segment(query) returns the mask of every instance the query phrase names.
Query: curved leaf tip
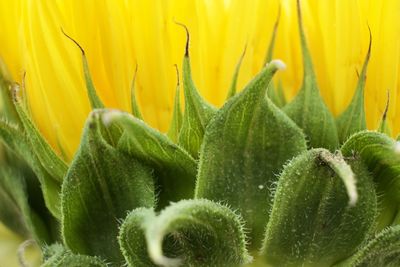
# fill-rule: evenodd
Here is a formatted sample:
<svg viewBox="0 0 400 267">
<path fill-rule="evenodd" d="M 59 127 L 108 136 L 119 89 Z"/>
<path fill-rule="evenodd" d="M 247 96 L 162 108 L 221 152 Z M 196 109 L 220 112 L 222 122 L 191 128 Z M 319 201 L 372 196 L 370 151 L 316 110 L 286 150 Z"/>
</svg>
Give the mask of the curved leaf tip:
<svg viewBox="0 0 400 267">
<path fill-rule="evenodd" d="M 358 199 L 358 195 L 356 185 L 356 178 L 350 166 L 345 161 L 343 157 L 339 151 L 338 154 L 333 154 L 325 150 L 323 150 L 320 155 L 321 159 L 329 165 L 336 173 L 342 180 L 345 186 L 349 199 L 349 206 L 355 207 Z"/>
<path fill-rule="evenodd" d="M 284 70 L 286 69 L 286 65 L 282 60 L 278 59 L 273 59 L 275 60 L 270 61 L 267 65 L 275 66 L 277 70 Z"/>
</svg>

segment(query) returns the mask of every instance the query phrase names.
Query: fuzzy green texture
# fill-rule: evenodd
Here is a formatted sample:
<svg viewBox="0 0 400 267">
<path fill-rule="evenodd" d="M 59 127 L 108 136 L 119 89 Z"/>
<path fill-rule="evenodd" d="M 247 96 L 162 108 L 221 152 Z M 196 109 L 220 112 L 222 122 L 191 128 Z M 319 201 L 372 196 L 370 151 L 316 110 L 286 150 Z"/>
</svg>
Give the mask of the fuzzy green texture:
<svg viewBox="0 0 400 267">
<path fill-rule="evenodd" d="M 44 253 L 43 267 L 84 266 L 144 266 L 191 266 L 218 267 L 245 266 L 254 258 L 251 266 L 352 266 L 400 266 L 400 260 L 400 142 L 389 137 L 384 113 L 379 131 L 366 131 L 363 95 L 369 51 L 366 58 L 357 89 L 348 109 L 335 120 L 320 96 L 302 24 L 299 5 L 299 23 L 304 66 L 304 84 L 292 102 L 286 103 L 281 86 L 275 87 L 271 81 L 275 72 L 284 66 L 281 61 L 271 60 L 278 19 L 266 58 L 269 62 L 241 92 L 236 94 L 237 79 L 244 53 L 237 64 L 227 101 L 222 108 L 217 109 L 208 104 L 198 92 L 191 76 L 189 52 L 189 31 L 183 63 L 183 83 L 185 106 L 182 114 L 178 80 L 172 123 L 167 135 L 144 123 L 134 92 L 134 78 L 132 84 L 132 114 L 105 108 L 94 87 L 83 49 L 73 40 L 81 50 L 88 95 L 93 110 L 86 123 L 80 146 L 71 164 L 67 164 L 52 148 L 36 128 L 16 90 L 3 91 L 14 83 L 0 75 L 0 87 L 5 98 L 5 118 L 0 118 L 0 138 L 5 145 L 1 157 L 8 166 L 0 171 L 0 221 L 26 239 L 34 239 Z"/>
</svg>

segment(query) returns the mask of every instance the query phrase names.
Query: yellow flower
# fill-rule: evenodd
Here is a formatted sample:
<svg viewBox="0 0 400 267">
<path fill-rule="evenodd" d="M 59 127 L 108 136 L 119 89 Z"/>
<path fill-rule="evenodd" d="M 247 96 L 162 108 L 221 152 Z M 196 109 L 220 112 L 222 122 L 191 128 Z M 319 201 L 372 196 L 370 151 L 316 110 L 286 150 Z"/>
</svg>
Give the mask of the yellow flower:
<svg viewBox="0 0 400 267">
<path fill-rule="evenodd" d="M 281 80 L 287 98 L 291 99 L 299 88 L 302 78 L 302 60 L 298 34 L 295 0 L 162 0 L 109 1 L 105 0 L 65 1 L 0 0 L 0 57 L 6 64 L 13 79 L 21 82 L 22 73 L 26 71 L 26 89 L 32 116 L 42 132 L 54 148 L 64 152 L 67 159 L 71 158 L 77 147 L 83 124 L 90 109 L 83 78 L 80 53 L 76 46 L 62 34 L 61 28 L 80 43 L 86 52 L 94 82 L 100 96 L 108 107 L 130 110 L 130 87 L 136 64 L 138 68 L 136 87 L 138 99 L 145 120 L 162 131 L 166 131 L 171 117 L 176 79 L 174 64 L 180 65 L 184 50 L 185 33 L 175 22 L 184 23 L 189 28 L 191 36 L 190 52 L 195 82 L 206 99 L 217 106 L 223 104 L 236 64 L 246 44 L 247 49 L 239 77 L 239 89 L 261 68 L 280 5 L 281 15 L 274 57 L 283 59 L 287 64 L 287 71 L 278 75 L 277 80 Z M 397 21 L 400 14 L 400 0 L 342 0 L 332 1 L 304 0 L 302 3 L 307 37 L 322 94 L 327 104 L 336 115 L 343 111 L 351 99 L 369 42 L 368 24 L 372 33 L 372 53 L 367 75 L 366 96 L 366 109 L 369 128 L 376 128 L 384 109 L 388 90 L 390 94 L 389 123 L 394 133 L 400 132 L 399 116 L 400 109 L 395 106 L 400 99 L 400 25 Z"/>
</svg>

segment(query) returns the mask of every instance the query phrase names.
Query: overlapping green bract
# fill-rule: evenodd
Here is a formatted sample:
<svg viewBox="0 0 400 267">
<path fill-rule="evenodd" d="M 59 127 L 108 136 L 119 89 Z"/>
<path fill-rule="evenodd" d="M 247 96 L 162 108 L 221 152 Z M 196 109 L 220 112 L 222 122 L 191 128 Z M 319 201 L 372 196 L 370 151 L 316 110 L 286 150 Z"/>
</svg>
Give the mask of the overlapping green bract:
<svg viewBox="0 0 400 267">
<path fill-rule="evenodd" d="M 261 244 L 262 236 L 267 220 L 272 198 L 271 193 L 272 187 L 285 162 L 300 153 L 306 150 L 306 144 L 304 136 L 299 128 L 265 96 L 268 86 L 273 74 L 277 71 L 279 63 L 272 62 L 240 93 L 232 98 L 221 108 L 207 127 L 200 155 L 196 192 L 196 198 L 206 198 L 225 203 L 240 211 L 243 216 L 250 231 L 251 243 L 253 247 L 257 247 Z"/>
<path fill-rule="evenodd" d="M 211 201 L 198 199 L 200 200 L 184 200 L 173 204 L 162 211 L 158 216 L 151 209 L 139 209 L 132 211 L 122 225 L 119 239 L 125 257 L 130 266 L 187 266 L 200 267 L 213 266 L 228 267 L 239 266 L 249 262 L 251 258 L 248 254 L 246 247 L 246 242 L 241 218 L 227 207 Z"/>
<path fill-rule="evenodd" d="M 63 182 L 61 198 L 62 202 L 62 220 L 61 220 L 63 239 L 65 243 L 73 252 L 95 256 L 99 256 L 118 265 L 123 264 L 123 260 L 116 237 L 118 233 L 118 220 L 123 219 L 128 211 L 138 207 L 151 207 L 155 206 L 154 183 L 151 169 L 132 157 L 119 151 L 106 142 L 102 135 L 101 111 L 93 111 L 86 124 L 81 145 L 73 161 Z"/>
<path fill-rule="evenodd" d="M 400 143 L 381 133 L 364 130 L 363 89 L 370 50 L 367 56 L 353 101 L 336 123 L 319 94 L 299 11 L 299 22 L 305 69 L 303 85 L 297 97 L 287 105 L 281 89 L 275 90 L 270 82 L 275 71 L 283 64 L 279 61 L 272 61 L 239 94 L 235 94 L 240 63 L 237 67 L 227 103 L 219 110 L 207 104 L 198 92 L 191 77 L 188 42 L 184 59 L 183 82 L 185 93 L 185 110 L 182 116 L 177 89 L 173 123 L 167 136 L 144 123 L 132 88 L 132 115 L 119 111 L 104 109 L 92 111 L 86 125 L 80 147 L 71 164 L 66 164 L 41 135 L 18 98 L 10 98 L 7 106 L 12 123 L 0 119 L 0 137 L 8 147 L 29 164 L 41 186 L 44 201 L 32 201 L 36 196 L 25 171 L 16 171 L 20 165 L 8 160 L 10 169 L 0 171 L 0 218 L 10 225 L 13 219 L 16 230 L 26 238 L 34 238 L 44 250 L 44 266 L 239 266 L 251 261 L 250 251 L 257 259 L 259 265 L 268 263 L 272 266 L 398 266 L 400 262 L 399 226 L 400 222 Z M 104 108 L 104 103 L 96 93 L 84 53 L 83 65 L 89 99 L 93 108 Z M 4 89 L 4 79 L 1 75 L 0 88 Z M 10 159 L 20 161 L 15 154 Z M 387 132 L 382 125 L 380 132 Z M 47 248 L 46 243 L 56 244 Z M 12 96 L 7 90 L 4 95 Z"/>
<path fill-rule="evenodd" d="M 279 179 L 270 217 L 266 230 L 263 251 L 266 261 L 274 266 L 329 266 L 352 255 L 358 246 L 366 239 L 374 222 L 377 210 L 377 201 L 372 180 L 362 162 L 354 159 L 345 161 L 340 155 L 333 155 L 323 149 L 314 149 L 302 154 L 288 163 L 285 167 Z M 357 182 L 357 189 L 353 186 Z M 351 178 L 356 177 L 357 181 Z"/>
<path fill-rule="evenodd" d="M 40 267 L 55 267 L 53 266 L 62 267 L 76 267 L 80 266 L 91 267 L 106 267 L 108 266 L 105 261 L 102 260 L 97 257 L 93 257 L 85 255 L 74 254 L 69 250 L 65 248 L 59 244 L 55 244 L 51 246 L 44 248 L 44 264 Z"/>
<path fill-rule="evenodd" d="M 377 228 L 382 229 L 388 225 L 395 223 L 399 223 L 400 197 L 400 143 L 381 133 L 370 131 L 364 131 L 355 134 L 348 139 L 341 148 L 344 156 L 358 158 L 364 162 L 368 169 L 373 175 L 376 186 L 377 194 L 379 197 L 379 214 L 377 222 Z"/>
<path fill-rule="evenodd" d="M 395 267 L 400 265 L 400 225 L 395 225 L 397 226 L 388 227 L 378 234 L 358 251 L 356 254 L 347 260 L 339 264 L 338 267 L 343 267 L 347 266 L 352 267 L 373 267 L 380 266 Z"/>
</svg>

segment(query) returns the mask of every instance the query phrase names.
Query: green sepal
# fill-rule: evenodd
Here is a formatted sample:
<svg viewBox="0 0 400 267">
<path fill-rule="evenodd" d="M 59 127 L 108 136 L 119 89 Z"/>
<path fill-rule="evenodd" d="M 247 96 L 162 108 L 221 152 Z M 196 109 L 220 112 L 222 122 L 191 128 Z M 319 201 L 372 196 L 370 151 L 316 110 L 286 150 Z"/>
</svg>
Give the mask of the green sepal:
<svg viewBox="0 0 400 267">
<path fill-rule="evenodd" d="M 84 267 L 82 266 L 89 267 L 106 267 L 108 266 L 104 261 L 97 257 L 93 257 L 85 255 L 74 254 L 69 250 L 65 248 L 59 244 L 54 244 L 44 249 L 44 261 L 41 267 Z"/>
<path fill-rule="evenodd" d="M 152 167 L 155 171 L 154 175 L 156 179 L 156 189 L 158 191 L 158 208 L 168 205 L 170 201 L 176 201 L 193 197 L 197 168 L 197 163 L 187 152 L 170 140 L 167 136 L 152 128 L 142 121 L 126 113 L 115 111 L 111 111 L 103 115 L 103 121 L 110 126 L 115 123 L 123 127 L 124 133 L 118 144 L 118 149 L 134 157 Z"/>
<path fill-rule="evenodd" d="M 78 42 L 68 35 L 62 30 L 62 33 L 69 39 L 80 49 L 82 56 L 82 62 L 84 77 L 89 100 L 91 105 L 92 109 L 100 109 L 105 107 L 105 106 L 100 98 L 97 93 L 90 72 L 89 66 L 85 52 L 81 45 Z"/>
<path fill-rule="evenodd" d="M 183 115 L 182 115 L 180 99 L 180 88 L 179 79 L 176 88 L 174 104 L 174 107 L 172 116 L 172 120 L 167 135 L 175 144 L 176 142 L 177 144 L 179 135 L 182 125 Z M 179 73 L 178 75 L 178 80 L 179 78 Z"/>
<path fill-rule="evenodd" d="M 315 74 L 313 68 L 311 56 L 307 45 L 301 18 L 300 4 L 298 0 L 298 12 L 300 37 L 303 57 L 304 71 L 303 83 L 299 92 L 292 102 L 286 105 L 283 109 L 288 116 L 303 130 L 308 140 L 308 146 L 311 148 L 326 148 L 332 150 L 336 149 L 339 144 L 336 126 L 334 118 L 321 97 L 318 87 Z"/>
<path fill-rule="evenodd" d="M 57 181 L 62 182 L 65 174 L 68 168 L 68 166 L 54 151 L 50 145 L 42 135 L 27 114 L 18 99 L 15 102 L 15 106 L 20 119 L 25 131 L 25 134 L 37 158 L 39 159 L 40 163 L 49 175 Z"/>
<path fill-rule="evenodd" d="M 2 72 L 3 63 L 0 58 L 0 110 L 3 115 L 8 119 L 13 122 L 19 123 L 19 119 L 13 102 L 12 89 L 12 83 L 5 77 L 6 75 L 5 74 L 3 70 Z"/>
<path fill-rule="evenodd" d="M 372 174 L 376 186 L 377 194 L 379 198 L 378 208 L 379 212 L 377 229 L 382 229 L 387 226 L 392 224 L 400 207 L 400 178 L 400 143 L 381 133 L 370 131 L 365 131 L 354 134 L 343 144 L 341 150 L 344 156 L 349 157 L 360 158 L 365 164 L 368 169 Z"/>
<path fill-rule="evenodd" d="M 237 83 L 240 71 L 241 66 L 245 55 L 247 46 L 246 46 L 243 51 L 239 59 L 235 68 L 231 84 L 229 90 L 227 94 L 226 100 L 228 100 L 236 94 L 237 90 Z"/>
<path fill-rule="evenodd" d="M 60 182 L 50 175 L 41 163 L 39 159 L 34 152 L 28 138 L 22 130 L 17 126 L 0 119 L 0 137 L 7 146 L 19 156 L 25 160 L 37 176 L 41 186 L 46 206 L 54 217 L 58 219 L 61 219 L 60 206 L 60 196 L 61 186 Z"/>
<path fill-rule="evenodd" d="M 276 88 L 273 83 L 271 83 L 267 91 L 267 95 L 276 106 L 280 108 L 283 108 L 287 103 L 283 90 L 282 82 L 280 80 Z"/>
<path fill-rule="evenodd" d="M 149 257 L 147 248 L 146 243 L 145 230 L 146 226 L 154 219 L 156 215 L 153 209 L 147 208 L 138 208 L 132 211 L 131 211 L 123 222 L 120 228 L 120 232 L 118 237 L 121 250 L 128 265 L 132 267 L 156 267 L 156 266 Z"/>
<path fill-rule="evenodd" d="M 155 203 L 154 185 L 153 181 L 152 170 L 132 157 L 121 152 L 106 142 L 102 134 L 103 123 L 101 117 L 105 110 L 95 110 L 90 115 L 85 126 L 80 146 L 74 158 L 62 185 L 61 203 L 62 209 L 62 233 L 65 244 L 75 253 L 99 256 L 118 265 L 122 263 L 123 259 L 117 240 L 118 230 L 118 219 L 123 219 L 128 211 L 138 207 L 153 207 Z"/>
<path fill-rule="evenodd" d="M 377 210 L 377 200 L 372 179 L 361 161 L 353 159 L 346 160 L 339 154 L 331 154 L 327 149 L 314 149 L 304 153 L 294 159 L 287 164 L 279 178 L 269 221 L 266 228 L 264 244 L 262 249 L 266 262 L 274 266 L 329 266 L 352 255 L 356 249 L 367 237 L 374 223 Z"/>
<path fill-rule="evenodd" d="M 364 246 L 355 254 L 350 258 L 342 263 L 338 264 L 337 267 L 375 267 L 379 266 L 392 267 L 400 266 L 400 225 L 389 227 L 381 231 L 375 238 L 371 240 Z"/>
<path fill-rule="evenodd" d="M 131 110 L 133 115 L 137 118 L 143 120 L 143 117 L 138 104 L 136 97 L 136 92 L 135 85 L 137 74 L 138 66 L 136 66 L 136 67 L 133 79 L 131 83 Z"/>
<path fill-rule="evenodd" d="M 252 260 L 246 249 L 246 241 L 241 218 L 227 207 L 208 200 L 198 199 L 196 200 L 184 200 L 172 204 L 166 208 L 156 217 L 151 210 L 136 210 L 129 215 L 121 228 L 120 240 L 125 254 L 129 254 L 127 259 L 133 257 L 137 259 L 144 259 L 148 256 L 143 255 L 146 244 L 141 244 L 145 239 L 149 257 L 155 264 L 162 266 L 211 266 L 227 267 L 240 266 Z M 164 251 L 165 239 L 169 239 L 169 245 L 173 247 L 175 257 L 167 257 Z M 148 258 L 145 262 L 127 261 L 133 266 L 154 266 L 144 264 L 149 262 Z"/>
<path fill-rule="evenodd" d="M 217 113 L 207 128 L 200 156 L 198 177 L 195 196 L 223 202 L 240 211 L 246 222 L 246 227 L 250 230 L 249 234 L 252 247 L 258 248 L 261 243 L 265 225 L 268 219 L 268 213 L 271 203 L 271 187 L 277 180 L 277 175 L 286 161 L 306 150 L 306 144 L 304 136 L 300 129 L 280 110 L 265 96 L 268 85 L 274 74 L 283 63 L 279 61 L 273 61 L 264 68 L 246 87 L 243 91 L 230 99 Z"/>
<path fill-rule="evenodd" d="M 366 80 L 366 76 L 367 68 L 369 61 L 371 53 L 371 49 L 372 39 L 370 34 L 370 40 L 368 50 L 364 62 L 357 86 L 353 97 L 350 104 L 346 109 L 336 120 L 336 124 L 338 132 L 339 140 L 341 144 L 345 142 L 349 136 L 357 132 L 367 129 L 366 124 L 366 118 L 364 104 L 364 91 Z"/>
<path fill-rule="evenodd" d="M 0 168 L 0 220 L 10 229 L 21 236 L 27 239 L 32 237 L 40 244 L 44 244 L 50 241 L 50 235 L 43 220 L 30 205 L 28 197 L 29 197 L 28 192 L 27 184 L 21 170 L 17 170 L 6 167 Z"/>
<path fill-rule="evenodd" d="M 277 88 L 275 87 L 273 82 L 271 82 L 267 91 L 267 95 L 271 100 L 277 107 L 281 108 L 286 104 L 286 100 L 284 95 L 283 92 L 282 84 L 280 81 Z M 276 20 L 274 26 L 271 38 L 267 52 L 265 56 L 264 65 L 271 61 L 273 58 L 273 52 L 274 50 L 276 37 L 280 19 L 281 13 L 281 8 L 279 5 L 278 15 Z"/>
<path fill-rule="evenodd" d="M 379 126 L 377 130 L 378 132 L 383 133 L 389 136 L 392 136 L 392 132 L 390 127 L 389 124 L 387 117 L 389 108 L 389 104 L 390 98 L 389 92 L 388 90 L 387 101 L 386 106 L 384 111 L 382 115 L 381 122 L 380 120 Z"/>
<path fill-rule="evenodd" d="M 192 78 L 188 46 L 189 46 L 189 34 L 187 29 L 185 28 L 187 32 L 186 52 L 183 61 L 183 81 L 185 105 L 182 124 L 178 139 L 178 144 L 182 146 L 193 158 L 197 159 L 201 144 L 202 144 L 205 129 L 209 122 L 216 112 L 216 108 L 212 106 L 203 99 L 195 86 Z"/>
</svg>

